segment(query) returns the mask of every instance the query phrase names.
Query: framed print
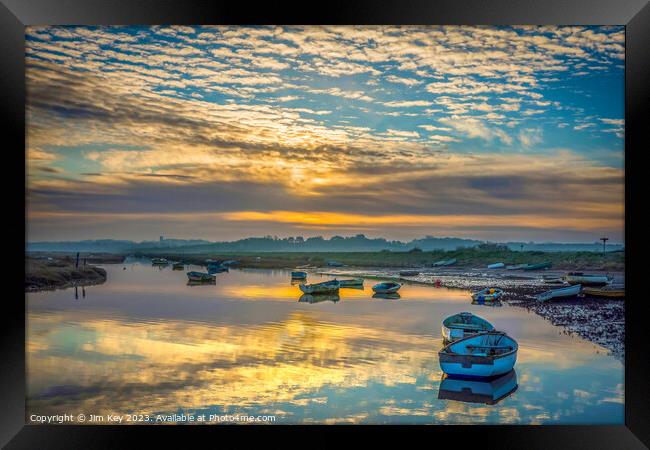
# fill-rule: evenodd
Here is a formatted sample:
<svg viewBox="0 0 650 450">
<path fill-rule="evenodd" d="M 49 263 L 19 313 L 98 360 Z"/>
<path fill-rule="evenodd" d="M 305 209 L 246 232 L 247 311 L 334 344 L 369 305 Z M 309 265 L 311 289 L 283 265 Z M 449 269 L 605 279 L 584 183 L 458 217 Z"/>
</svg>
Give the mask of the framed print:
<svg viewBox="0 0 650 450">
<path fill-rule="evenodd" d="M 15 199 L 8 229 L 25 231 L 9 241 L 24 259 L 23 286 L 8 276 L 17 292 L 6 299 L 2 439 L 8 448 L 79 448 L 129 445 L 135 433 L 166 440 L 173 434 L 237 433 L 240 438 L 279 431 L 330 434 L 357 432 L 444 435 L 467 445 L 514 448 L 643 448 L 648 445 L 647 333 L 641 308 L 643 256 L 639 227 L 642 131 L 647 123 L 649 8 L 644 1 L 605 2 L 370 2 L 326 6 L 317 16 L 274 5 L 259 9 L 201 2 L 3 2 L 1 10 L 3 115 L 8 125 L 9 197 L 24 183 L 24 199 Z"/>
</svg>

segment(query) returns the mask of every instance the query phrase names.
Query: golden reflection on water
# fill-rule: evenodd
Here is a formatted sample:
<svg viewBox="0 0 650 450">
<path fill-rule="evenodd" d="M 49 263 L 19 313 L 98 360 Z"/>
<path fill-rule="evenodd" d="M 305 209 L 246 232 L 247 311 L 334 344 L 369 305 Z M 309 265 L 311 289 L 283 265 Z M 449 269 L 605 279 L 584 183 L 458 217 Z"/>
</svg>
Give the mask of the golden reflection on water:
<svg viewBox="0 0 650 450">
<path fill-rule="evenodd" d="M 606 403 L 622 403 L 622 372 L 616 360 L 595 354 L 592 344 L 562 336 L 550 324 L 517 308 L 484 309 L 480 314 L 517 336 L 520 346 L 517 367 L 519 389 L 495 406 L 437 399 L 441 374 L 437 353 L 442 344 L 438 325 L 443 316 L 459 308 L 477 312 L 467 301 L 467 292 L 440 290 L 414 285 L 405 285 L 402 299 L 393 301 L 372 300 L 369 279 L 364 290 L 341 290 L 341 302 L 312 304 L 298 302 L 301 292 L 280 274 L 274 282 L 249 282 L 247 273 L 219 280 L 216 286 L 200 289 L 174 286 L 167 298 L 159 294 L 171 278 L 160 275 L 162 283 L 153 283 L 146 298 L 146 286 L 137 291 L 138 308 L 126 309 L 136 300 L 118 296 L 129 291 L 129 286 L 102 287 L 106 294 L 88 297 L 84 303 L 67 303 L 62 293 L 33 296 L 28 310 L 27 345 L 28 412 L 42 414 L 81 412 L 88 414 L 148 414 L 204 411 L 223 413 L 277 414 L 279 423 L 314 422 L 320 423 L 365 422 L 377 423 L 395 417 L 416 418 L 428 423 L 536 423 L 569 417 Z M 616 380 L 603 393 L 602 381 L 592 381 L 592 372 L 613 373 Z M 223 309 L 194 310 L 217 297 L 228 299 Z M 170 317 L 154 315 L 155 307 L 164 312 L 173 307 Z M 548 406 L 549 395 L 563 406 Z M 143 285 L 135 273 L 131 287 Z M 568 380 L 580 388 L 563 386 Z M 600 389 L 600 394 L 583 395 Z"/>
</svg>

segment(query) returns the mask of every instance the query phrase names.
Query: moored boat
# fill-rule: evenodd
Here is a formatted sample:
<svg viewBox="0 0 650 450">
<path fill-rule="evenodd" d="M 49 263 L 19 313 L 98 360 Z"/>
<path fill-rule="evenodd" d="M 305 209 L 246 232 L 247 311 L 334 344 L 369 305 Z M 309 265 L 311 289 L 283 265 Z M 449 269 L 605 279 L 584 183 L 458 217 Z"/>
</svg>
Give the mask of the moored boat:
<svg viewBox="0 0 650 450">
<path fill-rule="evenodd" d="M 401 283 L 391 282 L 382 282 L 384 283 L 379 283 L 373 286 L 372 289 L 375 293 L 383 294 L 387 294 L 396 293 L 401 287 Z"/>
<path fill-rule="evenodd" d="M 152 265 L 165 265 L 169 264 L 169 261 L 167 259 L 163 258 L 153 258 L 151 259 Z"/>
<path fill-rule="evenodd" d="M 574 285 L 579 284 L 587 286 L 602 286 L 608 284 L 610 280 L 608 276 L 604 275 L 595 275 L 587 274 L 580 272 L 569 272 L 565 278 L 568 283 Z"/>
<path fill-rule="evenodd" d="M 507 270 L 522 270 L 528 266 L 530 265 L 526 263 L 523 264 L 509 265 L 504 268 Z"/>
<path fill-rule="evenodd" d="M 457 261 L 457 259 L 453 258 L 452 259 L 442 260 L 432 263 L 433 268 L 434 267 L 443 266 L 450 266 L 456 263 Z"/>
<path fill-rule="evenodd" d="M 524 268 L 523 266 L 523 270 L 527 271 L 536 270 L 541 270 L 549 268 L 552 266 L 552 262 L 541 262 L 543 263 L 531 264 L 527 264 Z"/>
<path fill-rule="evenodd" d="M 614 298 L 625 298 L 625 287 L 620 287 L 606 286 L 601 288 L 597 287 L 583 287 L 582 292 L 585 296 L 591 297 Z"/>
<path fill-rule="evenodd" d="M 318 294 L 333 293 L 337 293 L 340 287 L 339 281 L 335 280 L 331 280 L 325 282 L 313 284 L 300 284 L 299 287 L 302 292 L 308 294 Z"/>
<path fill-rule="evenodd" d="M 547 276 L 545 275 L 543 276 L 542 277 L 542 281 L 547 284 L 564 284 L 565 282 L 564 278 L 560 276 L 555 275 L 551 275 Z"/>
<path fill-rule="evenodd" d="M 512 370 L 516 362 L 518 347 L 517 342 L 505 333 L 500 331 L 489 331 L 458 340 L 449 344 L 439 351 L 439 361 L 442 371 L 449 376 L 475 378 L 489 378 L 504 374 Z"/>
<path fill-rule="evenodd" d="M 229 268 L 221 265 L 222 264 L 216 264 L 212 263 L 207 265 L 207 270 L 209 274 L 213 274 L 225 272 L 229 272 Z"/>
<path fill-rule="evenodd" d="M 496 404 L 516 391 L 518 387 L 516 372 L 514 369 L 505 374 L 489 380 L 471 380 L 454 378 L 444 375 L 440 383 L 438 399 L 445 400 L 452 400 L 470 403 L 477 403 L 491 405 Z"/>
<path fill-rule="evenodd" d="M 355 279 L 350 279 L 338 280 L 341 288 L 352 287 L 363 287 L 364 280 L 361 278 L 353 278 Z"/>
<path fill-rule="evenodd" d="M 505 264 L 503 263 L 495 263 L 487 266 L 488 269 L 495 269 L 504 268 L 505 266 Z"/>
<path fill-rule="evenodd" d="M 474 301 L 481 302 L 491 302 L 496 301 L 502 296 L 503 292 L 501 289 L 495 288 L 487 288 L 480 291 L 472 293 L 471 296 Z"/>
<path fill-rule="evenodd" d="M 175 270 L 183 270 L 184 268 L 184 264 L 180 262 L 175 262 L 172 267 L 174 271 Z"/>
<path fill-rule="evenodd" d="M 442 321 L 442 336 L 445 341 L 450 342 L 479 333 L 494 330 L 494 326 L 486 320 L 469 312 L 462 312 L 448 317 Z"/>
<path fill-rule="evenodd" d="M 542 302 L 557 298 L 562 298 L 575 297 L 580 293 L 582 286 L 578 284 L 579 285 L 573 285 L 562 288 L 547 291 L 541 294 L 537 295 L 536 299 Z"/>
<path fill-rule="evenodd" d="M 307 273 L 303 271 L 292 271 L 291 274 L 291 278 L 294 279 L 306 279 L 307 277 Z"/>
<path fill-rule="evenodd" d="M 214 276 L 208 273 L 193 271 L 187 272 L 187 274 L 189 281 L 201 282 L 206 281 L 211 281 L 216 279 Z"/>
<path fill-rule="evenodd" d="M 398 275 L 403 277 L 406 276 L 416 276 L 420 274 L 420 272 L 419 271 L 411 270 L 406 270 L 404 271 L 400 271 Z"/>
</svg>

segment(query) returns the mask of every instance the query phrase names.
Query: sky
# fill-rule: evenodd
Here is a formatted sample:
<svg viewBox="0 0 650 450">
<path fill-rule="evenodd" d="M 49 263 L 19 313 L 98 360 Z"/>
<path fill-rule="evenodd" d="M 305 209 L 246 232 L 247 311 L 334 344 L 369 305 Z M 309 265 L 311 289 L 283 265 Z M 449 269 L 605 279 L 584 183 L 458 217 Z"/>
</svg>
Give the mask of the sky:
<svg viewBox="0 0 650 450">
<path fill-rule="evenodd" d="M 252 236 L 323 236 L 359 234 L 405 240 L 431 235 L 506 241 L 594 242 L 604 235 L 616 243 L 624 240 L 624 28 L 572 26 L 279 27 L 170 26 L 138 27 L 46 27 L 26 28 L 27 135 L 26 152 L 28 240 L 132 239 L 195 238 L 223 241 Z"/>
</svg>

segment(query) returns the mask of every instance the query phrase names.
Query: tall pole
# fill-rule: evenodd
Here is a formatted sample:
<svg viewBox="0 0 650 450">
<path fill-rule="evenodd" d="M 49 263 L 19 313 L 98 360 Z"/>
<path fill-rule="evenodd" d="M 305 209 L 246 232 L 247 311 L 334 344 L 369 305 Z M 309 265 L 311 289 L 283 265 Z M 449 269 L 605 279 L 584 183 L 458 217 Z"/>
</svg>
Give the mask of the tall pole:
<svg viewBox="0 0 650 450">
<path fill-rule="evenodd" d="M 606 251 L 606 241 L 610 239 L 607 237 L 603 237 L 599 239 L 602 241 L 603 241 L 603 252 L 605 255 Z"/>
</svg>

